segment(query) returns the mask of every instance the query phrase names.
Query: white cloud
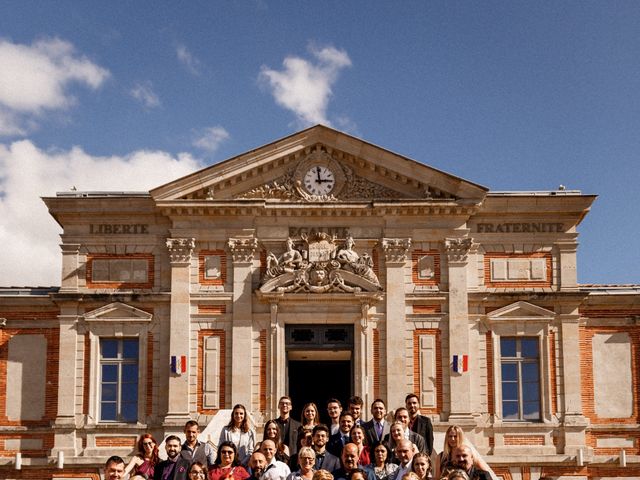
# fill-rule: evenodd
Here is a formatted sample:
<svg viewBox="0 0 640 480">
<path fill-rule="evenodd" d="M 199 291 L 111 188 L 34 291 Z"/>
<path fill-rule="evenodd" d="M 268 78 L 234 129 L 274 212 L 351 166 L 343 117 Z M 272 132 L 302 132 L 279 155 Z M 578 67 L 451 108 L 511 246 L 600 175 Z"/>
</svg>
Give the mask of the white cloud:
<svg viewBox="0 0 640 480">
<path fill-rule="evenodd" d="M 216 126 L 207 128 L 193 141 L 193 145 L 203 150 L 210 152 L 216 151 L 222 142 L 230 138 L 230 134 L 221 126 Z"/>
<path fill-rule="evenodd" d="M 181 44 L 176 47 L 176 52 L 178 60 L 194 75 L 200 75 L 200 63 L 199 59 L 194 56 L 184 45 Z"/>
<path fill-rule="evenodd" d="M 319 123 L 327 125 L 332 125 L 327 116 L 327 109 L 329 100 L 332 94 L 332 87 L 342 69 L 351 65 L 351 60 L 346 52 L 332 47 L 316 48 L 312 46 L 308 48 L 315 60 L 314 62 L 295 56 L 287 56 L 283 62 L 283 70 L 279 71 L 263 66 L 260 73 L 259 79 L 270 87 L 273 96 L 277 104 L 293 112 L 302 126 L 307 126 Z"/>
<path fill-rule="evenodd" d="M 131 96 L 142 103 L 145 107 L 150 108 L 158 107 L 161 103 L 159 97 L 155 94 L 151 81 L 136 84 L 130 91 Z"/>
<path fill-rule="evenodd" d="M 0 144 L 0 233 L 0 286 L 59 285 L 61 261 L 59 245 L 60 228 L 49 214 L 40 196 L 52 196 L 59 191 L 68 191 L 75 186 L 79 191 L 86 190 L 145 191 L 192 172 L 203 166 L 189 154 L 181 154 L 176 157 L 161 151 L 137 151 L 123 157 L 93 157 L 77 146 L 68 151 L 47 152 L 40 149 L 27 139 L 9 144 Z"/>
<path fill-rule="evenodd" d="M 98 89 L 109 76 L 109 72 L 83 56 L 78 55 L 72 43 L 56 38 L 35 41 L 30 45 L 17 44 L 6 40 L 0 40 L 0 120 L 0 135 L 8 135 L 23 134 L 27 128 L 34 128 L 33 121 L 47 110 L 65 109 L 74 103 L 75 99 L 69 91 L 69 85 L 75 83 L 82 84 L 92 89 Z"/>
</svg>

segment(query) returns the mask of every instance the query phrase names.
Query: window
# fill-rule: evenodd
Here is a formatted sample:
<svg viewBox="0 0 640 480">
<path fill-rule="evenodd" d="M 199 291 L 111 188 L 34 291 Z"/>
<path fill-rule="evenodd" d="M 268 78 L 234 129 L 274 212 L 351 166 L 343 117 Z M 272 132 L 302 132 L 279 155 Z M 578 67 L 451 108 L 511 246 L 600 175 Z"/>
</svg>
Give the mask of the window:
<svg viewBox="0 0 640 480">
<path fill-rule="evenodd" d="M 149 264 L 147 259 L 118 258 L 116 259 L 94 259 L 92 266 L 92 282 L 111 282 L 134 283 L 146 283 L 148 280 L 148 274 Z"/>
<path fill-rule="evenodd" d="M 221 257 L 218 255 L 205 255 L 204 258 L 204 278 L 208 280 L 221 278 Z"/>
<path fill-rule="evenodd" d="M 109 339 L 101 338 L 100 343 L 100 421 L 136 422 L 138 415 L 138 364 L 139 348 L 138 339 Z"/>
<path fill-rule="evenodd" d="M 539 343 L 538 337 L 500 337 L 501 362 L 502 392 L 502 412 L 504 420 L 510 420 L 537 421 L 541 419 L 540 384 L 540 366 Z"/>
</svg>

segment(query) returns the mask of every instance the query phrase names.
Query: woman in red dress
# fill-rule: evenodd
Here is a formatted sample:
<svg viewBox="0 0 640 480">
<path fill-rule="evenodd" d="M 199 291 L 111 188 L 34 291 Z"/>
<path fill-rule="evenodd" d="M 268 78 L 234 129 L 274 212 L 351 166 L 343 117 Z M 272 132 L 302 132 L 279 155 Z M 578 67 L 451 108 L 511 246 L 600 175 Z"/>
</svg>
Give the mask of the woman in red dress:
<svg viewBox="0 0 640 480">
<path fill-rule="evenodd" d="M 145 433 L 139 439 L 137 445 L 138 452 L 130 461 L 125 470 L 125 475 L 130 474 L 132 479 L 139 475 L 143 478 L 153 478 L 155 465 L 160 462 L 158 450 L 157 442 L 151 434 Z"/>
<path fill-rule="evenodd" d="M 209 473 L 209 480 L 245 480 L 251 475 L 241 466 L 238 458 L 236 445 L 230 441 L 223 441 L 218 447 L 218 453 L 214 465 Z"/>
<path fill-rule="evenodd" d="M 358 448 L 359 455 L 358 460 L 358 465 L 362 467 L 368 466 L 371 462 L 371 456 L 369 447 L 365 444 L 366 442 L 364 429 L 361 426 L 357 425 L 351 428 L 350 434 L 351 442 L 355 444 Z"/>
</svg>

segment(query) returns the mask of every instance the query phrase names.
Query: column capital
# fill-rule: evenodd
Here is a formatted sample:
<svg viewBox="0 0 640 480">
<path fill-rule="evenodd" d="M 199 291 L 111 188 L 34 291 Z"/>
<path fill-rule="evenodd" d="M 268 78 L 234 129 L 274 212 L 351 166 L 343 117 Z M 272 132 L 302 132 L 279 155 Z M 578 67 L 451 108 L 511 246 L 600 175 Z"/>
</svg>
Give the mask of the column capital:
<svg viewBox="0 0 640 480">
<path fill-rule="evenodd" d="M 258 242 L 256 238 L 253 237 L 249 238 L 230 238 L 228 241 L 228 246 L 232 256 L 233 263 L 249 263 L 253 261 L 254 253 L 258 246 Z"/>
<path fill-rule="evenodd" d="M 182 264 L 190 262 L 192 252 L 195 247 L 195 238 L 166 238 L 166 246 L 169 253 L 170 261 L 171 264 Z"/>
<path fill-rule="evenodd" d="M 382 246 L 385 256 L 386 263 L 391 264 L 395 263 L 404 265 L 407 259 L 407 253 L 411 246 L 411 238 L 382 238 Z"/>
<path fill-rule="evenodd" d="M 467 262 L 468 254 L 473 244 L 473 238 L 446 238 L 444 243 L 445 251 L 449 264 L 463 264 Z"/>
<path fill-rule="evenodd" d="M 75 254 L 79 253 L 80 248 L 82 244 L 76 243 L 63 243 L 59 245 L 63 254 Z"/>
</svg>

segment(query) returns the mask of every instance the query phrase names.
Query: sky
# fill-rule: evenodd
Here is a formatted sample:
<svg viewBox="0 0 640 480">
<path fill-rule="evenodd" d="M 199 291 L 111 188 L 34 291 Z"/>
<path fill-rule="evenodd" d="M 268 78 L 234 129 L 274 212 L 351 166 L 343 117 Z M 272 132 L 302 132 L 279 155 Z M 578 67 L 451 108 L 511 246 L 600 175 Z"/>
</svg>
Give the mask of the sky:
<svg viewBox="0 0 640 480">
<path fill-rule="evenodd" d="M 555 190 L 560 186 L 600 196 L 579 228 L 578 277 L 580 283 L 640 283 L 640 170 L 640 1 L 399 1 L 155 1 L 4 1 L 0 21 L 0 286 L 60 285 L 60 229 L 39 198 L 70 190 L 147 190 L 311 126 L 324 124 L 493 190 Z"/>
</svg>

